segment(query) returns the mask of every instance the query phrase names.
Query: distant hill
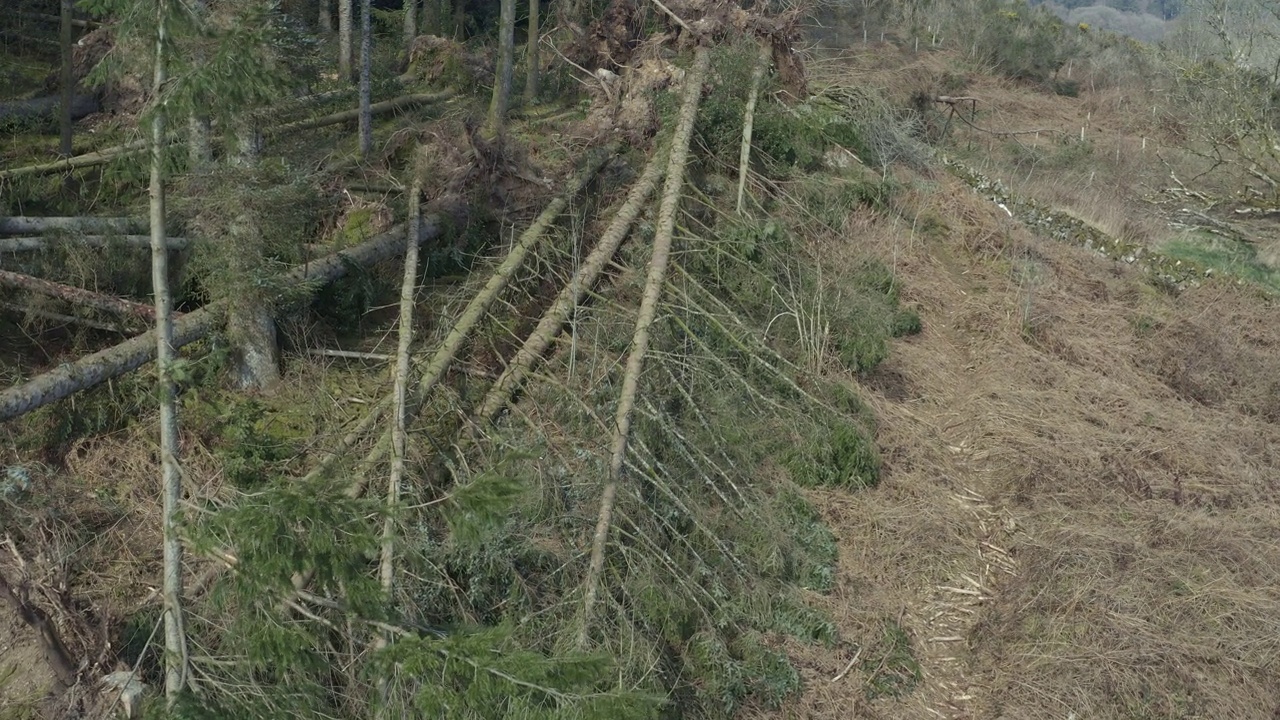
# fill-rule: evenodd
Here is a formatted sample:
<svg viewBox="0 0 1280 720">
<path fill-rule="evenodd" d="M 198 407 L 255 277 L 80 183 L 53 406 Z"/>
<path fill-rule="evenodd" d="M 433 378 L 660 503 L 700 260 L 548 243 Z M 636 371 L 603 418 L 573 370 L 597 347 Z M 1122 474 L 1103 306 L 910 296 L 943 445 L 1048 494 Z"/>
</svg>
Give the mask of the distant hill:
<svg viewBox="0 0 1280 720">
<path fill-rule="evenodd" d="M 1104 0 L 1100 2 L 1093 0 L 1060 0 L 1056 2 L 1032 2 L 1046 7 L 1069 23 L 1076 24 L 1084 23 L 1095 29 L 1114 32 L 1147 42 L 1155 42 L 1162 38 L 1170 21 L 1176 18 L 1183 11 L 1182 0 Z"/>
</svg>

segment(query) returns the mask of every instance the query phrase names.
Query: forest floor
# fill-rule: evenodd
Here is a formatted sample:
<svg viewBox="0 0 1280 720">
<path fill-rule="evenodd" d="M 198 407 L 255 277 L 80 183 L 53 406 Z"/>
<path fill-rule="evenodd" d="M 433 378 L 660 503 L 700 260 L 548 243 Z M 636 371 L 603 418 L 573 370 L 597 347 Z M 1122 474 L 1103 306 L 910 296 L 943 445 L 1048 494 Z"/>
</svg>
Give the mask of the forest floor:
<svg viewBox="0 0 1280 720">
<path fill-rule="evenodd" d="M 743 717 L 812 718 L 1267 718 L 1280 711 L 1280 498 L 1280 333 L 1274 301 L 1255 288 L 1223 279 L 1177 293 L 1157 289 L 1141 270 L 1037 235 L 941 168 L 927 172 L 895 170 L 903 190 L 890 213 L 857 213 L 847 218 L 844 246 L 822 248 L 824 272 L 836 278 L 870 252 L 892 268 L 904 300 L 924 320 L 921 334 L 893 342 L 889 359 L 870 374 L 848 377 L 875 411 L 884 470 L 878 486 L 864 490 L 810 489 L 806 492 L 840 543 L 835 589 L 807 597 L 835 623 L 842 641 L 829 647 L 783 641 L 803 677 L 804 688 L 778 710 L 748 709 Z M 1004 131 L 1043 126 L 1077 134 L 1087 123 L 1093 153 L 1059 167 L 1027 168 L 1027 148 L 1037 143 L 1000 141 L 972 130 L 956 131 L 955 154 L 1013 187 L 1115 234 L 1128 233 L 1155 247 L 1172 235 L 1158 209 L 1139 197 L 1165 177 L 1154 156 L 1133 153 L 1148 140 L 1116 87 L 1065 98 L 972 73 L 966 92 L 982 98 L 982 124 Z M 34 638 L 5 611 L 0 616 L 0 719 L 20 718 L 33 692 L 52 683 Z M 938 77 L 957 61 L 939 54 L 915 61 L 906 53 L 879 44 L 843 59 L 847 72 L 876 85 Z M 872 686 L 878 672 L 849 672 L 868 662 L 919 669 L 895 694 Z"/>
</svg>

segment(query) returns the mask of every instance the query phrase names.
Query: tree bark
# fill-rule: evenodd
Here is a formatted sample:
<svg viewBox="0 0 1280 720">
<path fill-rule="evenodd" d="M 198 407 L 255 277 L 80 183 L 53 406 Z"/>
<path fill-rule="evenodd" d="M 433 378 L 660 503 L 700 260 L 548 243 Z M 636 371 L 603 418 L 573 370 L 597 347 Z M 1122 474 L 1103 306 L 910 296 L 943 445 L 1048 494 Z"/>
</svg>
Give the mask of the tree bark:
<svg viewBox="0 0 1280 720">
<path fill-rule="evenodd" d="M 0 270 L 0 287 L 16 288 L 60 299 L 74 304 L 87 306 L 114 314 L 138 317 L 150 320 L 155 320 L 154 307 L 112 296 L 9 271 Z"/>
<path fill-rule="evenodd" d="M 514 53 L 515 0 L 501 0 L 499 32 L 499 53 L 487 122 L 485 128 L 485 136 L 491 139 L 503 132 L 510 98 Z"/>
<path fill-rule="evenodd" d="M 182 550 L 176 524 L 182 498 L 175 383 L 172 374 L 175 352 L 173 341 L 172 299 L 168 288 L 168 250 L 166 242 L 165 172 L 164 159 L 166 110 L 162 104 L 152 118 L 150 197 L 150 230 L 152 241 L 152 279 L 155 309 L 155 333 L 160 401 L 160 454 L 162 470 L 163 600 L 165 615 L 165 691 L 167 705 L 171 711 L 186 684 L 188 662 L 182 605 Z M 165 15 L 168 9 L 163 1 L 159 4 L 153 93 L 158 97 L 166 81 L 167 28 Z"/>
<path fill-rule="evenodd" d="M 80 391 L 93 387 L 139 367 L 155 359 L 157 350 L 156 336 L 153 331 L 135 337 L 117 345 L 61 365 L 22 384 L 0 392 L 0 422 L 14 418 Z M 288 286 L 306 281 L 328 282 L 343 276 L 351 265 L 368 265 L 393 257 L 403 246 L 403 227 L 373 238 L 361 245 L 295 267 L 282 280 Z M 173 324 L 173 334 L 170 345 L 176 349 L 201 338 L 217 325 L 226 309 L 226 302 L 221 300 L 184 315 Z M 431 217 L 422 223 L 422 241 L 438 236 L 441 225 L 439 218 Z"/>
<path fill-rule="evenodd" d="M 352 69 L 352 0 L 338 0 L 339 30 L 339 49 L 338 74 L 340 82 L 349 83 L 353 80 Z"/>
<path fill-rule="evenodd" d="M 578 639 L 578 647 L 585 647 L 589 638 L 590 624 L 604 563 L 604 552 L 611 524 L 612 511 L 622 476 L 627 453 L 632 414 L 649 341 L 649 334 L 665 279 L 693 127 L 701 97 L 701 89 L 710 64 L 710 51 L 704 44 L 696 49 L 693 67 L 686 77 L 687 85 L 672 142 L 672 148 L 658 216 L 658 225 L 647 278 L 639 310 L 616 413 L 609 473 L 602 495 L 597 525 L 594 535 L 585 591 L 582 623 Z"/>
<path fill-rule="evenodd" d="M 540 91 L 540 35 L 539 0 L 529 0 L 528 40 L 526 56 L 527 66 L 526 83 L 524 91 L 524 100 L 526 105 L 531 105 L 535 103 Z"/>
<path fill-rule="evenodd" d="M 371 71 L 372 40 L 370 0 L 361 0 L 361 64 L 359 85 L 360 89 L 359 140 L 361 158 L 367 160 L 372 152 Z"/>
<path fill-rule="evenodd" d="M 60 46 L 61 50 L 60 87 L 61 106 L 60 121 L 60 154 L 64 157 L 69 157 L 73 154 L 72 141 L 72 106 L 74 94 L 74 86 L 72 62 L 72 38 L 73 0 L 61 0 Z"/>
</svg>

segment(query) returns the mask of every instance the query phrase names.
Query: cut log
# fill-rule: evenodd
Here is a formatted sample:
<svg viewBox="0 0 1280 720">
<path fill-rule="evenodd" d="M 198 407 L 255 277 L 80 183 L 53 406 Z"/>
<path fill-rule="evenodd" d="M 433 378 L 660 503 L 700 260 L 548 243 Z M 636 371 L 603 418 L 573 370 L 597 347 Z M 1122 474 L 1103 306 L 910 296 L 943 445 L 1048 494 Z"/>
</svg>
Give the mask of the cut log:
<svg viewBox="0 0 1280 720">
<path fill-rule="evenodd" d="M 0 217 L 0 235 L 27 235 L 54 232 L 109 234 L 116 233 L 147 232 L 148 226 L 146 219 L 139 218 L 107 217 L 27 217 Z"/>
<path fill-rule="evenodd" d="M 9 271 L 0 270 L 0 287 L 16 288 L 39 294 L 57 298 L 74 304 L 86 306 L 114 314 L 139 317 L 154 321 L 154 308 L 149 305 L 112 296 Z M 174 317 L 181 317 L 175 311 Z"/>
<path fill-rule="evenodd" d="M 18 237 L 0 238 L 0 253 L 38 252 L 52 250 L 62 246 L 73 247 L 90 247 L 97 248 L 121 245 L 130 247 L 147 248 L 150 242 L 149 236 L 143 235 L 79 235 L 56 238 L 36 237 Z M 171 237 L 166 240 L 170 251 L 185 249 L 188 245 L 187 238 Z"/>
<path fill-rule="evenodd" d="M 147 332 L 114 346 L 61 365 L 24 383 L 0 392 L 0 421 L 8 420 L 138 368 L 154 359 L 157 348 L 153 332 Z M 286 285 L 308 282 L 326 283 L 343 276 L 351 265 L 370 265 L 398 254 L 404 248 L 404 227 L 398 227 L 360 245 L 294 268 L 283 279 Z M 215 302 L 175 320 L 173 328 L 173 345 L 175 349 L 191 343 L 207 334 L 220 321 L 225 309 L 225 302 Z M 440 233 L 441 222 L 434 218 L 422 224 L 424 229 L 420 241 L 430 240 Z"/>
</svg>

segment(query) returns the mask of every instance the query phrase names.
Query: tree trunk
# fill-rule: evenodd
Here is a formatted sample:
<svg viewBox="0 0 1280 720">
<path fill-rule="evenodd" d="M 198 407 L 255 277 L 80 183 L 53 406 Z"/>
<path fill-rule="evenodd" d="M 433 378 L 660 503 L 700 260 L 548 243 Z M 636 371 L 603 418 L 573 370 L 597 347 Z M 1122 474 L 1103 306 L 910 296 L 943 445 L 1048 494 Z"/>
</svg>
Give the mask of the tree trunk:
<svg viewBox="0 0 1280 720">
<path fill-rule="evenodd" d="M 367 160 L 372 152 L 371 71 L 372 40 L 370 0 L 361 0 L 361 64 L 359 85 L 360 89 L 359 140 L 361 158 Z"/>
<path fill-rule="evenodd" d="M 72 62 L 72 30 L 73 0 L 61 0 L 61 15 L 60 38 L 61 56 L 60 89 L 61 104 L 60 121 L 60 154 L 64 157 L 69 157 L 73 154 L 72 141 L 72 106 L 74 95 L 74 84 Z"/>
<path fill-rule="evenodd" d="M 128 317 L 139 317 L 149 320 L 155 320 L 154 307 L 101 293 L 0 269 L 0 287 L 12 287 L 60 299 L 70 303 L 91 307 L 103 311 Z"/>
<path fill-rule="evenodd" d="M 79 217 L 40 217 L 14 216 L 12 217 L 0 217 L 0 235 L 27 235 L 54 232 L 111 234 L 116 233 L 147 232 L 147 220 L 140 218 L 83 216 Z"/>
<path fill-rule="evenodd" d="M 358 107 L 356 109 L 346 110 L 316 118 L 309 118 L 271 128 L 268 134 L 272 136 L 278 136 L 359 119 L 363 110 Z M 439 101 L 451 96 L 453 91 L 442 91 L 437 93 L 408 95 L 370 105 L 368 112 L 372 116 L 416 105 Z"/>
<path fill-rule="evenodd" d="M 395 532 L 394 513 L 398 506 L 404 469 L 407 443 L 406 422 L 407 393 L 410 377 L 410 353 L 413 336 L 413 314 L 416 289 L 418 258 L 417 228 L 419 223 L 421 184 L 421 178 L 415 173 L 409 203 L 409 236 L 405 259 L 400 301 L 399 338 L 394 378 L 392 436 L 392 458 L 386 502 L 387 514 L 384 525 L 380 575 L 383 590 L 390 600 L 394 584 L 394 542 Z"/>
<path fill-rule="evenodd" d="M 230 360 L 233 382 L 240 389 L 267 390 L 279 382 L 279 350 L 276 325 L 269 302 L 253 280 L 260 273 L 263 262 L 261 234 L 252 212 L 243 212 L 229 226 L 229 262 L 234 278 L 249 285 L 230 299 L 227 316 L 227 333 L 233 347 Z M 249 172 L 257 165 L 262 149 L 262 136 L 256 124 L 249 120 L 243 124 L 239 133 L 239 150 L 234 161 Z"/>
<path fill-rule="evenodd" d="M 168 708 L 172 709 L 185 686 L 188 660 L 181 603 L 182 589 L 182 551 L 175 520 L 181 503 L 181 484 L 176 406 L 176 387 L 172 375 L 175 352 L 173 341 L 172 300 L 168 285 L 168 250 L 166 242 L 165 171 L 163 160 L 166 112 L 162 104 L 156 111 L 152 121 L 150 196 L 150 230 L 152 241 L 152 277 L 156 323 L 155 337 L 160 401 L 160 455 L 162 468 L 163 602 L 165 613 L 165 691 Z M 153 91 L 157 97 L 166 83 L 167 29 L 165 19 L 166 3 L 160 2 Z"/>
<path fill-rule="evenodd" d="M 604 552 L 611 524 L 612 510 L 621 481 L 627 453 L 632 414 L 649 341 L 649 332 L 665 280 L 692 132 L 701 96 L 702 85 L 710 64 L 710 50 L 701 44 L 696 51 L 694 65 L 684 80 L 687 84 L 677 126 L 673 135 L 671 152 L 657 220 L 658 224 L 646 282 L 642 297 L 617 407 L 609 473 L 602 496 L 585 586 L 584 609 L 578 643 L 579 647 L 585 647 L 589 637 L 590 624 L 604 563 Z"/>
<path fill-rule="evenodd" d="M 771 56 L 771 47 L 762 44 L 755 68 L 753 69 L 752 82 L 744 114 L 743 138 L 741 143 L 739 165 L 739 178 L 737 190 L 736 208 L 737 214 L 742 214 L 745 196 L 745 187 L 748 174 L 753 130 L 754 113 L 760 90 Z"/>
<path fill-rule="evenodd" d="M 528 40 L 526 57 L 527 65 L 526 85 L 524 91 L 524 99 L 527 106 L 535 103 L 540 91 L 540 45 L 539 0 L 529 0 Z"/>
<path fill-rule="evenodd" d="M 140 247 L 150 247 L 150 235 L 78 235 L 77 236 L 52 239 L 40 237 L 16 237 L 0 238 L 0 253 L 37 252 L 51 250 L 61 246 L 77 247 L 110 247 L 115 246 Z M 185 237 L 167 237 L 167 246 L 171 251 L 184 249 L 188 244 Z"/>
<path fill-rule="evenodd" d="M 209 98 L 200 97 L 188 118 L 188 159 L 190 169 L 197 172 L 206 170 L 212 162 L 212 148 L 210 139 L 211 125 L 209 114 L 201 110 L 201 103 Z M 203 24 L 206 20 L 207 7 L 206 0 L 193 0 L 191 12 L 196 24 Z M 197 52 L 196 63 L 201 62 L 200 52 Z"/>
<path fill-rule="evenodd" d="M 499 35 L 499 54 L 490 106 L 484 135 L 490 139 L 496 137 L 503 131 L 509 102 L 512 79 L 512 68 L 514 57 L 514 40 L 515 0 L 501 0 Z"/>
<path fill-rule="evenodd" d="M 338 0 L 339 30 L 339 49 L 338 74 L 340 82 L 349 83 L 353 80 L 352 69 L 352 0 Z"/>
<path fill-rule="evenodd" d="M 333 32 L 332 4 L 331 0 L 318 0 L 318 28 L 320 33 L 325 36 L 330 36 Z"/>
<path fill-rule="evenodd" d="M 0 391 L 0 422 L 14 418 L 85 389 L 93 387 L 139 367 L 156 358 L 157 344 L 154 332 L 148 332 L 106 349 L 63 364 L 20 385 Z M 363 244 L 293 268 L 281 281 L 285 287 L 308 281 L 325 283 L 341 277 L 354 265 L 370 265 L 393 256 L 403 247 L 403 228 L 398 228 L 371 239 Z M 226 309 L 226 301 L 219 301 L 184 315 L 173 324 L 173 336 L 170 344 L 175 349 L 200 339 L 216 326 Z M 439 236 L 441 224 L 438 217 L 429 217 L 422 225 L 422 241 Z"/>
<path fill-rule="evenodd" d="M 403 31 L 403 36 L 404 48 L 406 53 L 410 50 L 413 40 L 417 37 L 418 31 L 418 0 L 403 0 L 404 4 Z"/>
</svg>

